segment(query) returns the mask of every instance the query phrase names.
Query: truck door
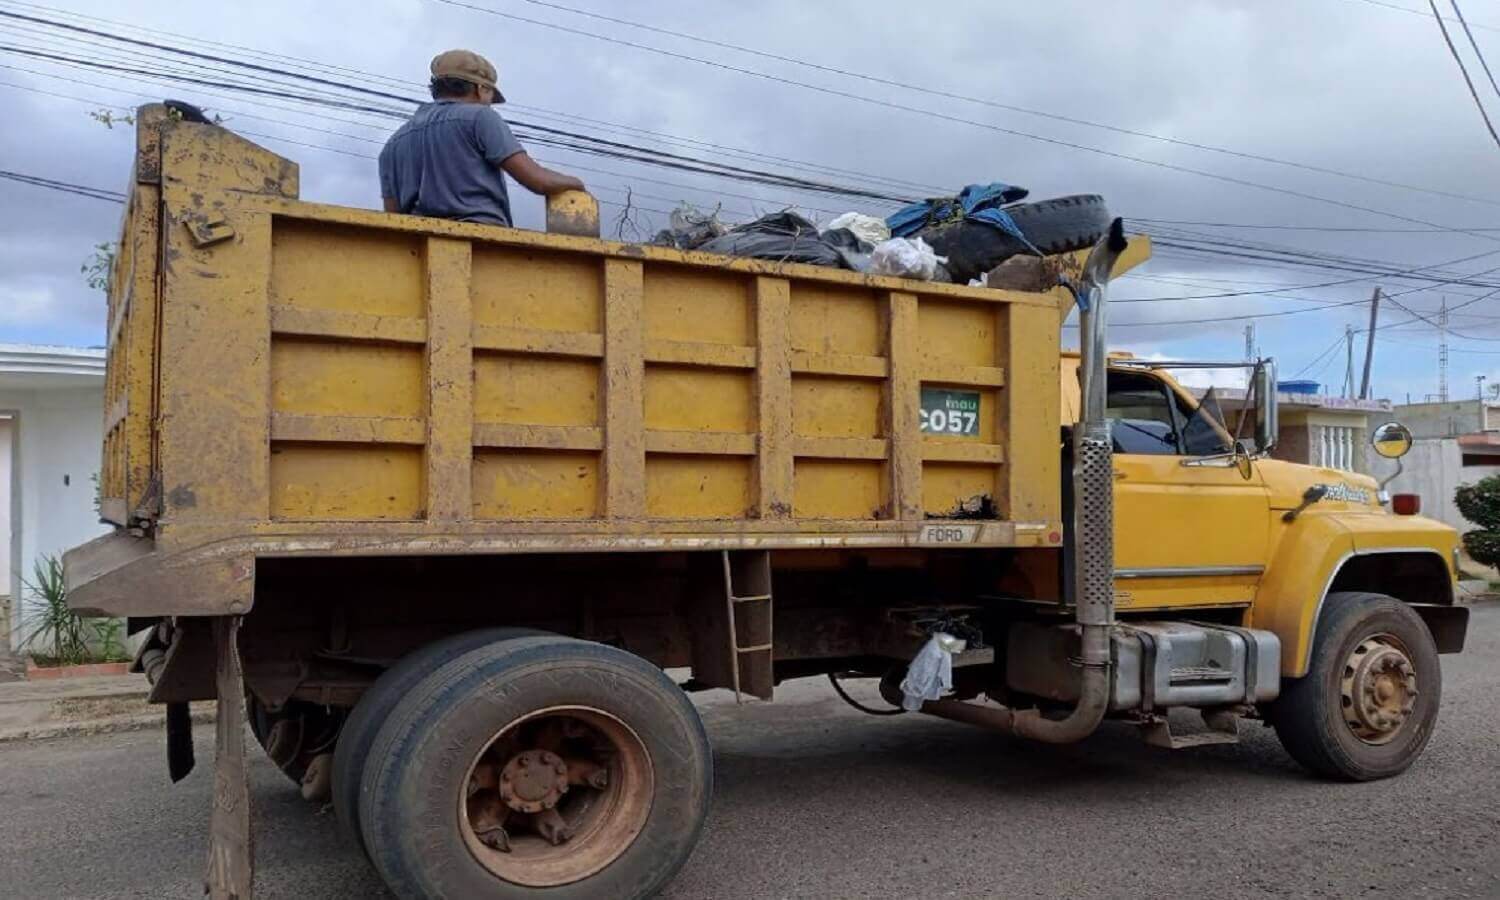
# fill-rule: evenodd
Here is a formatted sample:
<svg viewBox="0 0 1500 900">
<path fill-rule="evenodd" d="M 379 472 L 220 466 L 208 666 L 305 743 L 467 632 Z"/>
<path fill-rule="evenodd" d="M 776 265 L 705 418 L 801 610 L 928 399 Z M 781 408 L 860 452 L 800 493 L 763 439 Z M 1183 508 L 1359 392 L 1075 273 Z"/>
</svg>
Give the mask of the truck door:
<svg viewBox="0 0 1500 900">
<path fill-rule="evenodd" d="M 1257 466 L 1253 465 L 1250 479 L 1246 479 L 1232 457 L 1213 454 L 1214 449 L 1227 449 L 1227 437 L 1217 428 L 1208 436 L 1201 415 L 1195 422 L 1195 405 L 1172 390 L 1164 381 L 1146 372 L 1113 369 L 1109 372 L 1108 407 L 1114 443 L 1116 604 L 1121 609 L 1250 604 L 1262 574 L 1269 544 L 1269 497 Z"/>
</svg>

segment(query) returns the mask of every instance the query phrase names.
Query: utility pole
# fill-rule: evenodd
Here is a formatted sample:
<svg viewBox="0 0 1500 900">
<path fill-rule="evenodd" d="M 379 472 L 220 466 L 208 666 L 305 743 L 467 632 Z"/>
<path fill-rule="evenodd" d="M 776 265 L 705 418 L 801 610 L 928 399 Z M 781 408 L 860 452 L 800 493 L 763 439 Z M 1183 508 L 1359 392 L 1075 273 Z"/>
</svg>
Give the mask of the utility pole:
<svg viewBox="0 0 1500 900">
<path fill-rule="evenodd" d="M 1439 347 L 1439 383 L 1438 399 L 1440 403 L 1449 401 L 1448 382 L 1448 369 L 1449 353 L 1447 339 L 1448 314 L 1445 295 L 1442 299 L 1439 315 L 1440 342 Z"/>
<path fill-rule="evenodd" d="M 1244 359 L 1248 362 L 1252 362 L 1256 360 L 1255 339 L 1255 326 L 1253 321 L 1245 326 L 1245 352 Z"/>
<path fill-rule="evenodd" d="M 1346 325 L 1345 341 L 1346 345 L 1346 374 L 1342 393 L 1344 397 L 1352 399 L 1355 395 L 1353 352 L 1354 332 L 1352 326 Z"/>
<path fill-rule="evenodd" d="M 1484 399 L 1484 383 L 1486 379 L 1486 375 L 1475 375 L 1476 385 L 1476 398 L 1482 402 Z"/>
<path fill-rule="evenodd" d="M 1371 298 L 1370 317 L 1367 339 L 1367 343 L 1362 380 L 1359 395 L 1359 399 L 1370 399 L 1370 385 L 1373 354 L 1378 316 L 1378 309 L 1381 296 L 1381 288 L 1377 286 L 1374 290 Z"/>
</svg>

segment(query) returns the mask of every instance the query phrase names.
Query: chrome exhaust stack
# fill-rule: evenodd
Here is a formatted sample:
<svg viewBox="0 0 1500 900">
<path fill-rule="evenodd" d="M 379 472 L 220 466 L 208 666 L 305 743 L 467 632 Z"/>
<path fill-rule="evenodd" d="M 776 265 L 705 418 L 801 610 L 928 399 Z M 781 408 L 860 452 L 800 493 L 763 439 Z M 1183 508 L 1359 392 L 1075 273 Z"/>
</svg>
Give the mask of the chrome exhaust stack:
<svg viewBox="0 0 1500 900">
<path fill-rule="evenodd" d="M 1048 743 L 1069 743 L 1088 737 L 1105 717 L 1110 701 L 1111 632 L 1115 624 L 1114 589 L 1112 440 L 1107 413 L 1107 287 L 1115 262 L 1127 246 L 1121 219 L 1115 219 L 1106 235 L 1092 249 L 1077 284 L 1064 283 L 1075 297 L 1080 313 L 1081 362 L 1080 366 L 1081 416 L 1073 434 L 1074 462 L 1074 596 L 1070 598 L 1081 633 L 1080 653 L 1075 662 L 1082 669 L 1079 702 L 1067 716 L 1059 719 L 1044 718 L 1038 710 L 1018 710 L 946 700 L 929 701 L 921 709 L 928 714 L 1007 731 Z"/>
</svg>

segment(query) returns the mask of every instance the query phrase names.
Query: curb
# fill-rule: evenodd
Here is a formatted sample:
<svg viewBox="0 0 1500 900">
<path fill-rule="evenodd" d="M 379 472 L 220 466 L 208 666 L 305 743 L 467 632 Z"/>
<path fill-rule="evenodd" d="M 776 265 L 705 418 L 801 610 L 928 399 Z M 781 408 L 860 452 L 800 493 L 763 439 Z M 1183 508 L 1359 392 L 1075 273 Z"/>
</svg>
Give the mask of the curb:
<svg viewBox="0 0 1500 900">
<path fill-rule="evenodd" d="M 42 725 L 0 732 L 0 745 L 23 741 L 35 741 L 69 737 L 101 735 L 165 727 L 165 712 L 156 712 L 86 721 Z M 195 724 L 213 723 L 216 719 L 216 709 L 204 709 L 191 711 L 191 721 Z"/>
<path fill-rule="evenodd" d="M 36 666 L 28 660 L 23 676 L 26 681 L 43 681 L 68 678 L 108 676 L 129 674 L 130 662 L 97 663 L 52 667 Z"/>
</svg>

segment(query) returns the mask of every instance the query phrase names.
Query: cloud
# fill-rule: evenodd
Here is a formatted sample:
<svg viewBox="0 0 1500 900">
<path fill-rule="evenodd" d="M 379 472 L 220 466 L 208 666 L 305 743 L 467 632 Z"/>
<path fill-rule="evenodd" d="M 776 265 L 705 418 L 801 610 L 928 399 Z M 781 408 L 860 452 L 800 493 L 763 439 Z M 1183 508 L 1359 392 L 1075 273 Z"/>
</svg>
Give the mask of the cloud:
<svg viewBox="0 0 1500 900">
<path fill-rule="evenodd" d="M 1028 186 L 1036 197 L 1101 191 L 1119 215 L 1184 221 L 1391 228 L 1421 226 L 1337 205 L 1341 202 L 1446 225 L 1496 226 L 1494 152 L 1433 25 L 1425 19 L 1350 0 L 1141 0 L 1127 5 L 1063 0 L 1014 13 L 1008 5 L 972 0 L 930 8 L 891 4 L 740 3 L 664 0 L 620 10 L 596 0 L 570 0 L 581 6 L 816 63 L 994 100 L 1002 104 L 1237 150 L 1236 156 L 908 90 L 519 4 L 494 4 L 494 8 L 838 90 L 988 124 L 991 128 L 957 124 L 423 0 L 334 0 L 319 4 L 166 5 L 138 0 L 82 0 L 73 11 L 132 23 L 171 43 L 177 34 L 224 42 L 227 54 L 283 53 L 311 60 L 329 75 L 420 96 L 428 62 L 438 50 L 470 45 L 496 60 L 509 98 L 508 116 L 749 164 L 725 151 L 568 118 L 581 117 L 936 187 L 999 179 Z M 130 129 L 107 130 L 88 119 L 88 109 L 173 95 L 225 111 L 231 127 L 300 162 L 307 199 L 372 207 L 378 204 L 373 155 L 390 124 L 351 113 L 299 112 L 291 102 L 215 96 L 213 89 L 146 84 L 127 74 L 84 73 L 0 55 L 0 63 L 33 70 L 0 69 L 0 167 L 121 191 L 129 165 Z M 94 243 L 115 238 L 119 207 L 0 181 L 0 298 L 16 308 L 0 318 L 0 339 L 101 343 L 104 307 L 76 271 Z M 1121 304 L 1112 312 L 1116 347 L 1151 346 L 1172 357 L 1237 358 L 1243 353 L 1243 321 L 1177 323 L 1363 300 L 1375 281 L 1297 291 L 1317 304 L 1259 296 Z M 628 183 L 637 207 L 668 209 L 680 200 L 755 214 L 792 202 L 818 216 L 859 206 L 848 201 L 536 147 L 536 155 L 580 174 L 608 205 L 621 203 Z M 1319 283 L 1342 273 L 1159 247 L 1157 257 L 1115 287 L 1115 298 L 1173 297 Z M 1500 242 L 1463 234 L 1240 230 L 1181 225 L 1233 246 L 1253 241 L 1414 266 L 1500 249 Z M 1307 377 L 1334 378 L 1343 360 L 1319 356 L 1350 327 L 1364 327 L 1365 307 L 1355 306 L 1260 319 L 1257 340 L 1287 374 L 1314 363 Z M 1437 335 L 1426 325 L 1384 332 L 1376 354 L 1376 387 L 1392 396 L 1434 392 Z M 1498 344 L 1451 337 L 1455 370 L 1500 376 Z M 1292 158 L 1315 167 L 1483 197 L 1484 202 L 1455 199 L 1267 163 L 1254 157 Z M 1471 305 L 1452 321 L 1459 336 L 1500 334 L 1500 298 Z M 519 224 L 537 227 L 541 203 L 515 190 Z M 1413 310 L 1435 310 L 1444 294 L 1434 289 L 1402 298 Z M 1455 268 L 1477 273 L 1500 264 L 1499 253 Z M 1269 186 L 1270 191 L 1191 174 L 1187 168 Z M 1473 288 L 1447 290 L 1450 306 L 1479 296 Z M 11 85 L 81 97 L 84 103 L 28 92 Z M 353 74 L 354 68 L 401 80 L 400 85 Z M 862 175 L 822 172 L 825 180 L 858 180 Z M 791 163 L 761 159 L 755 166 L 785 170 Z M 1383 324 L 1410 318 L 1389 306 Z M 1421 286 L 1391 278 L 1390 292 Z M 648 229 L 661 214 L 638 211 Z"/>
</svg>

